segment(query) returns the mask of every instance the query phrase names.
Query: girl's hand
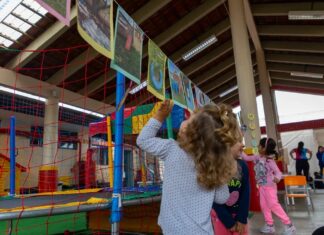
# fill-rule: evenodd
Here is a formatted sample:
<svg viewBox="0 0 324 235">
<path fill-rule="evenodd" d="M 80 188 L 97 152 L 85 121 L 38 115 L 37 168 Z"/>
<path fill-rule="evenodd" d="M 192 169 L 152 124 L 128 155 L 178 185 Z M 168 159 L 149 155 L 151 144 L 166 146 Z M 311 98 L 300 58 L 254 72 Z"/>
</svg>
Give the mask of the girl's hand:
<svg viewBox="0 0 324 235">
<path fill-rule="evenodd" d="M 173 101 L 172 101 L 168 99 L 164 101 L 163 101 L 161 105 L 157 111 L 154 116 L 154 118 L 161 122 L 163 122 L 168 116 L 171 112 L 173 107 Z"/>
<path fill-rule="evenodd" d="M 228 230 L 231 232 L 237 232 L 237 224 L 236 224 L 231 228 Z"/>
<path fill-rule="evenodd" d="M 244 234 L 244 233 L 246 229 L 246 224 L 243 224 L 239 222 L 237 222 L 236 225 L 236 230 L 240 235 Z"/>
<path fill-rule="evenodd" d="M 275 177 L 274 176 L 273 182 L 275 183 L 279 183 L 280 181 L 280 179 L 279 179 Z"/>
</svg>

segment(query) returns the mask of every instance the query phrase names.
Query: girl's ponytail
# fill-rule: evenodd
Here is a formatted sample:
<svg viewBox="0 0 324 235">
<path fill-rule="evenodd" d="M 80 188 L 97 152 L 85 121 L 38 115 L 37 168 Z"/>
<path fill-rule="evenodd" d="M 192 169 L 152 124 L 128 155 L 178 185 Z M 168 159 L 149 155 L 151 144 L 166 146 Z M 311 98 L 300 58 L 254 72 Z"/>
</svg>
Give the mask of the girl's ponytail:
<svg viewBox="0 0 324 235">
<path fill-rule="evenodd" d="M 278 152 L 276 150 L 276 143 L 274 139 L 270 138 L 263 138 L 260 140 L 260 144 L 265 150 L 265 155 L 268 156 L 274 155 L 275 160 L 277 160 L 278 156 Z M 268 157 L 272 159 L 274 157 Z"/>
</svg>

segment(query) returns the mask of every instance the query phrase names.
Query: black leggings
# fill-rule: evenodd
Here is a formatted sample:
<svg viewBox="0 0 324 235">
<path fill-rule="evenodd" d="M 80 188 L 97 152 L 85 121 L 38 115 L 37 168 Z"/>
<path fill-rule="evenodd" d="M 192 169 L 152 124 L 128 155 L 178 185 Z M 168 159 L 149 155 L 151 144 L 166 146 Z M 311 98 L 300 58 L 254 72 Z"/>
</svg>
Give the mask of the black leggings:
<svg viewBox="0 0 324 235">
<path fill-rule="evenodd" d="M 302 170 L 303 172 L 304 177 L 305 175 L 307 182 L 309 179 L 309 165 L 308 160 L 296 160 L 296 171 L 297 175 L 302 175 Z"/>
</svg>

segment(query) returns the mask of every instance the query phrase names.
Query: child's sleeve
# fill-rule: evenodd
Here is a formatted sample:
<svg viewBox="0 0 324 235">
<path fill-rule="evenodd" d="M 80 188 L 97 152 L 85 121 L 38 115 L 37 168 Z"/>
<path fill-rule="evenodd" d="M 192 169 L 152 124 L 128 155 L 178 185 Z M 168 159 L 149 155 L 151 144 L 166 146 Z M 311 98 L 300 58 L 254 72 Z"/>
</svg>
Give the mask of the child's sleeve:
<svg viewBox="0 0 324 235">
<path fill-rule="evenodd" d="M 240 156 L 244 161 L 255 161 L 260 157 L 257 155 L 248 155 L 243 152 L 242 152 Z"/>
<path fill-rule="evenodd" d="M 236 223 L 236 222 L 233 218 L 231 214 L 228 210 L 225 205 L 221 205 L 219 204 L 213 203 L 213 208 L 215 211 L 219 219 L 227 229 L 231 229 Z"/>
<path fill-rule="evenodd" d="M 278 167 L 275 161 L 273 160 L 269 160 L 269 165 L 270 167 L 273 171 L 274 177 L 280 180 L 281 178 L 282 180 L 282 173 Z"/>
<path fill-rule="evenodd" d="M 241 161 L 240 160 L 240 165 L 242 169 L 242 186 L 238 203 L 239 209 L 238 213 L 235 217 L 235 220 L 243 224 L 247 224 L 247 220 L 249 212 L 250 196 L 250 190 L 249 175 L 248 168 L 245 162 Z"/>
<path fill-rule="evenodd" d="M 217 188 L 216 187 L 215 193 L 214 202 L 218 204 L 225 204 L 229 197 L 230 196 L 229 191 L 228 185 L 223 185 L 221 186 Z"/>
<path fill-rule="evenodd" d="M 318 152 L 317 153 L 316 155 L 318 160 L 319 161 L 321 162 L 322 160 L 322 153 Z"/>
<path fill-rule="evenodd" d="M 136 142 L 139 147 L 143 150 L 151 155 L 159 157 L 164 160 L 167 156 L 170 149 L 171 145 L 174 141 L 170 139 L 164 139 L 156 137 L 157 134 L 162 125 L 162 123 L 157 120 L 153 118 L 151 118 L 143 128 L 140 133 L 138 137 Z"/>
</svg>

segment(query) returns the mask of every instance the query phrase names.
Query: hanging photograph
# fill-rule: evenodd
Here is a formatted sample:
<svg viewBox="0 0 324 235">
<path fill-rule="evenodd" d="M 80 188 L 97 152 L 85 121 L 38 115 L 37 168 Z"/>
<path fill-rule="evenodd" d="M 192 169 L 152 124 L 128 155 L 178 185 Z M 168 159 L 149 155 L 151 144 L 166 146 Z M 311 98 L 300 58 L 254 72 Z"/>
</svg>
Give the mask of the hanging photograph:
<svg viewBox="0 0 324 235">
<path fill-rule="evenodd" d="M 71 4 L 71 0 L 36 0 L 36 2 L 37 2 L 51 14 L 64 24 L 68 26 L 70 25 L 70 20 Z"/>
<path fill-rule="evenodd" d="M 191 82 L 188 77 L 186 77 L 183 73 L 183 82 L 185 91 L 185 95 L 188 109 L 191 111 L 193 111 L 195 109 L 195 105 L 193 93 L 192 88 Z"/>
<path fill-rule="evenodd" d="M 205 96 L 203 92 L 196 86 L 194 86 L 195 92 L 195 102 L 197 107 L 199 108 L 204 106 L 205 104 Z"/>
<path fill-rule="evenodd" d="M 180 107 L 187 108 L 185 94 L 185 92 L 182 79 L 183 76 L 182 73 L 176 65 L 169 59 L 168 60 L 168 64 L 169 76 L 172 99 L 175 103 L 176 104 L 180 106 Z"/>
<path fill-rule="evenodd" d="M 161 50 L 153 41 L 149 40 L 148 47 L 148 69 L 147 86 L 147 90 L 150 92 L 159 99 L 164 100 L 165 98 L 165 65 L 167 57 L 166 56 Z"/>
<path fill-rule="evenodd" d="M 114 42 L 115 54 L 114 58 L 111 63 L 111 67 L 125 75 L 128 78 L 132 80 L 138 84 L 140 84 L 141 76 L 142 49 L 143 45 L 143 37 L 144 33 L 132 18 L 119 6 L 117 10 L 116 24 L 115 33 L 115 38 Z"/>
<path fill-rule="evenodd" d="M 86 42 L 87 42 L 97 51 L 103 55 L 107 57 L 112 59 L 114 54 L 112 45 L 113 39 L 113 0 L 78 0 L 77 5 L 78 12 L 77 23 L 78 23 L 77 27 L 80 34 Z"/>
<path fill-rule="evenodd" d="M 210 104 L 211 103 L 211 99 L 205 94 L 204 95 L 204 101 L 205 103 L 203 104 Z"/>
</svg>

